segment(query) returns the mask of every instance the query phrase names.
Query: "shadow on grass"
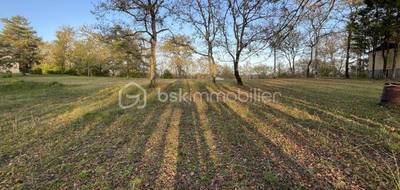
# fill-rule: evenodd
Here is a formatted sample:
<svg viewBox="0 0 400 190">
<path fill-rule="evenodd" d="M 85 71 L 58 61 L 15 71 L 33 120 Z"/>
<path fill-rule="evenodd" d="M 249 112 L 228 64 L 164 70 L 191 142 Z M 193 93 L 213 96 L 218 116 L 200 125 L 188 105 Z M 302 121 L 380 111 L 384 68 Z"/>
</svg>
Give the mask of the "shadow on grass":
<svg viewBox="0 0 400 190">
<path fill-rule="evenodd" d="M 153 106 L 157 103 L 149 99 L 149 109 L 137 111 L 129 110 L 125 111 L 120 109 L 116 101 L 113 101 L 105 107 L 101 106 L 79 117 L 75 120 L 56 130 L 36 143 L 24 148 L 34 147 L 23 155 L 30 160 L 12 168 L 17 167 L 20 171 L 21 175 L 16 175 L 8 182 L 21 181 L 25 187 L 43 187 L 48 186 L 56 188 L 66 187 L 83 186 L 95 187 L 99 185 L 94 183 L 104 178 L 109 179 L 109 183 L 101 184 L 107 186 L 128 186 L 132 168 L 127 169 L 126 165 L 122 165 L 118 162 L 112 163 L 116 160 L 124 161 L 133 160 L 128 158 L 139 158 L 144 151 L 143 143 L 145 144 L 149 135 L 152 133 L 155 125 L 158 121 L 158 116 L 162 113 L 165 106 Z M 131 143 L 132 147 L 123 154 L 130 152 L 135 155 L 122 155 L 125 157 L 115 158 L 114 154 L 127 143 Z M 125 170 L 110 173 L 108 171 L 118 167 Z M 133 161 L 129 164 L 133 167 L 139 161 Z M 31 173 L 37 177 L 31 178 L 25 174 Z M 21 159 L 21 155 L 17 153 L 18 159 Z M 134 135 L 130 133 L 135 133 L 136 139 L 133 139 Z M 10 169 L 6 167 L 5 170 Z"/>
<path fill-rule="evenodd" d="M 341 181 L 345 181 L 348 189 L 354 183 L 365 188 L 378 188 L 380 185 L 389 186 L 393 185 L 390 177 L 387 172 L 388 168 L 385 164 L 394 162 L 389 159 L 391 153 L 381 141 L 384 140 L 378 133 L 367 126 L 364 126 L 351 120 L 324 113 L 326 111 L 308 106 L 300 107 L 300 111 L 317 114 L 321 121 L 304 118 L 299 118 L 272 107 L 272 103 L 251 102 L 241 105 L 247 108 L 250 113 L 258 119 L 270 124 L 273 128 L 277 130 L 287 138 L 292 140 L 300 147 L 306 148 L 316 160 L 308 160 L 308 162 L 315 166 L 322 166 L 320 173 L 330 179 L 330 183 L 334 184 L 338 187 L 343 187 Z M 225 86 L 223 86 L 218 89 L 233 92 L 235 91 Z M 379 175 L 372 175 L 379 172 Z M 288 106 L 284 104 L 281 106 Z"/>
<path fill-rule="evenodd" d="M 191 101 L 192 102 L 183 102 L 179 103 L 179 106 L 182 111 L 179 128 L 177 168 L 177 172 L 175 178 L 175 189 L 206 189 L 211 187 L 215 174 L 215 164 L 210 154 L 210 148 L 206 141 L 205 133 L 204 130 L 210 126 L 201 125 L 200 116 L 197 110 L 195 103 Z M 183 88 L 185 92 L 192 92 L 194 87 L 196 91 L 196 86 L 187 82 Z"/>
<path fill-rule="evenodd" d="M 199 183 L 201 176 L 198 176 L 199 164 L 203 159 L 210 159 L 209 156 L 202 159 L 198 157 L 201 148 L 210 152 L 210 147 L 199 148 L 195 135 L 199 125 L 198 122 L 199 118 L 189 116 L 192 115 L 201 115 L 194 110 L 190 110 L 193 105 L 188 106 L 187 119 L 180 121 L 184 124 L 180 134 L 187 136 L 179 138 L 179 142 L 186 142 L 181 147 L 181 160 L 178 164 L 178 173 L 176 178 L 177 184 L 176 188 L 180 189 L 208 187 L 219 188 L 270 188 L 275 186 L 280 188 L 301 187 L 303 186 L 299 180 L 300 176 L 308 180 L 312 181 L 314 177 L 307 173 L 306 169 L 301 166 L 294 161 L 275 144 L 256 130 L 252 124 L 248 123 L 223 103 L 217 102 L 206 102 L 207 122 L 211 131 L 215 142 L 216 162 L 211 165 L 215 169 L 215 173 L 211 170 L 208 175 L 213 178 L 205 183 Z M 199 91 L 208 91 L 204 83 L 199 86 Z M 190 112 L 196 112 L 191 115 Z"/>
</svg>

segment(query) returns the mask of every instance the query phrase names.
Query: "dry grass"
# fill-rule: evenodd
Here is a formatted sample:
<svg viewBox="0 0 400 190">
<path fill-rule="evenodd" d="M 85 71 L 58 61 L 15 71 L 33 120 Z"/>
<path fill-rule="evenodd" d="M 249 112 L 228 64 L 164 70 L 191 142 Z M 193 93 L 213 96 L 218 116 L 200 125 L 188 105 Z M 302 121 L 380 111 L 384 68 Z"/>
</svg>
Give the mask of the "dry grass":
<svg viewBox="0 0 400 190">
<path fill-rule="evenodd" d="M 74 188 L 87 189 L 127 188 L 144 189 L 233 189 L 283 189 L 287 188 L 308 189 L 399 189 L 400 176 L 398 164 L 400 159 L 400 109 L 396 107 L 387 108 L 378 105 L 383 81 L 319 80 L 287 79 L 277 80 L 254 80 L 246 82 L 246 87 L 240 87 L 242 92 L 255 88 L 283 94 L 278 103 L 268 102 L 242 102 L 233 100 L 218 102 L 195 98 L 192 102 L 164 103 L 157 101 L 156 90 L 149 90 L 148 105 L 144 110 L 121 110 L 118 106 L 118 90 L 130 80 L 112 78 L 56 77 L 26 77 L 24 78 L 0 79 L 0 189 L 19 188 L 32 189 L 70 189 Z M 231 80 L 214 85 L 204 81 L 178 80 L 162 80 L 159 87 L 168 92 L 177 92 L 180 88 L 189 93 L 219 91 L 236 93 L 238 88 Z M 145 84 L 145 80 L 135 80 L 141 84 Z"/>
</svg>

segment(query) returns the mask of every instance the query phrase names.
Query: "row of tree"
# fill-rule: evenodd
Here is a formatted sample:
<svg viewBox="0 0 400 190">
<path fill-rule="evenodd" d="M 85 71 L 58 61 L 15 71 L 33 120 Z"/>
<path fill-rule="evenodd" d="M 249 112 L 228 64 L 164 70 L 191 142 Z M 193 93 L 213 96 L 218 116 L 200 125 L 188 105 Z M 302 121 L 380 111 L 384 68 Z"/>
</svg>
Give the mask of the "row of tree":
<svg viewBox="0 0 400 190">
<path fill-rule="evenodd" d="M 144 77 L 148 69 L 143 54 L 140 43 L 137 37 L 133 36 L 128 38 L 124 36 L 132 32 L 116 26 L 111 30 L 107 31 L 107 33 L 95 32 L 88 27 L 83 27 L 77 31 L 73 28 L 69 27 L 62 27 L 56 34 L 56 39 L 52 42 L 44 42 L 37 36 L 35 31 L 29 26 L 29 22 L 24 17 L 16 16 L 9 19 L 2 19 L 4 24 L 4 28 L 0 34 L 0 54 L 2 67 L 10 67 L 14 64 L 18 64 L 20 70 L 23 75 L 29 72 L 40 74 L 63 74 L 86 75 L 90 76 L 95 75 L 102 75 L 139 76 Z"/>
<path fill-rule="evenodd" d="M 18 16 L 8 19 L 4 18 L 0 20 L 4 23 L 4 27 L 0 35 L 0 67 L 11 67 L 13 63 L 18 63 L 20 71 L 25 75 L 31 68 L 33 64 L 39 63 L 40 57 L 40 51 L 39 47 L 41 43 L 41 39 L 37 36 L 35 31 L 30 27 L 28 22 L 25 18 Z"/>
<path fill-rule="evenodd" d="M 295 75 L 302 71 L 307 76 L 339 76 L 344 73 L 346 77 L 350 76 L 352 58 L 355 51 L 351 46 L 354 40 L 352 36 L 353 30 L 350 26 L 354 23 L 356 11 L 365 4 L 359 1 L 351 0 L 295 0 L 281 1 L 259 0 L 186 0 L 182 1 L 154 0 L 145 1 L 139 0 L 105 0 L 98 5 L 95 13 L 103 18 L 112 12 L 121 13 L 129 18 L 125 20 L 128 27 L 141 34 L 149 45 L 151 50 L 150 57 L 150 73 L 151 85 L 154 85 L 157 59 L 156 53 L 158 40 L 158 36 L 164 33 L 171 33 L 172 37 L 169 42 L 169 47 L 176 50 L 170 61 L 176 63 L 188 63 L 186 59 L 181 59 L 183 55 L 189 56 L 193 54 L 200 55 L 208 60 L 208 69 L 210 77 L 214 82 L 218 73 L 217 62 L 224 62 L 230 60 L 234 75 L 239 85 L 243 84 L 240 73 L 241 63 L 249 58 L 265 55 L 268 50 L 272 50 L 274 62 L 273 73 L 279 73 L 282 69 L 282 58 L 289 65 L 286 74 Z M 168 22 L 173 19 L 182 25 L 189 26 L 193 32 L 193 38 L 189 40 L 175 34 Z M 354 70 L 360 73 L 366 70 L 364 63 Z M 121 22 L 120 18 L 116 19 L 114 23 Z M 180 65 L 177 73 L 182 73 Z M 166 51 L 164 44 L 162 50 Z M 309 59 L 304 58 L 308 54 Z"/>
<path fill-rule="evenodd" d="M 379 0 L 381 1 L 366 0 L 351 16 L 351 21 L 348 26 L 349 30 L 349 35 L 353 42 L 352 46 L 354 50 L 358 55 L 360 57 L 368 51 L 370 51 L 372 55 L 372 72 L 371 77 L 375 79 L 376 75 L 375 70 L 377 53 L 380 52 L 383 59 L 383 76 L 386 78 L 392 77 L 394 80 L 396 77 L 397 59 L 400 40 L 400 2 L 391 0 Z M 392 59 L 391 68 L 389 68 L 389 56 L 393 56 Z"/>
<path fill-rule="evenodd" d="M 111 12 L 121 13 L 128 17 L 126 25 L 131 27 L 137 33 L 141 34 L 150 47 L 149 61 L 150 69 L 150 86 L 155 86 L 157 62 L 157 47 L 159 35 L 165 32 L 173 32 L 167 24 L 170 18 L 190 26 L 193 30 L 199 45 L 193 46 L 189 44 L 181 43 L 177 40 L 179 46 L 188 46 L 191 51 L 207 59 L 210 77 L 215 83 L 216 73 L 216 63 L 215 52 L 219 50 L 223 50 L 225 55 L 232 61 L 234 75 L 239 85 L 243 84 L 239 70 L 241 61 L 255 54 L 262 52 L 278 34 L 293 28 L 303 14 L 305 7 L 312 1 L 308 0 L 296 1 L 298 0 L 281 1 L 259 0 L 193 0 L 173 1 L 163 0 L 106 0 L 99 3 L 95 12 L 100 17 L 105 17 Z M 119 17 L 114 23 L 122 21 Z M 184 50 L 180 50 L 180 54 L 185 54 Z M 174 60 L 175 63 L 182 60 Z M 132 18 L 134 22 L 130 22 Z"/>
<path fill-rule="evenodd" d="M 22 73 L 28 72 L 31 65 L 42 64 L 34 69 L 43 71 L 56 65 L 56 72 L 93 75 L 109 74 L 113 75 L 142 76 L 147 74 L 150 79 L 150 86 L 156 86 L 156 77 L 165 71 L 164 63 L 168 62 L 170 66 L 167 71 L 173 70 L 178 77 L 184 77 L 200 70 L 207 71 L 209 78 L 215 82 L 217 75 L 228 69 L 221 63 L 228 63 L 238 84 L 243 84 L 240 72 L 246 72 L 246 76 L 257 75 L 258 70 L 274 72 L 275 76 L 282 74 L 296 76 L 302 74 L 306 76 L 344 76 L 349 78 L 353 71 L 358 76 L 365 73 L 367 65 L 366 57 L 371 50 L 373 57 L 372 77 L 374 77 L 376 51 L 381 49 L 384 60 L 384 75 L 389 78 L 389 72 L 396 68 L 396 57 L 393 58 L 392 68 L 387 68 L 389 55 L 397 56 L 399 37 L 399 2 L 388 0 L 376 1 L 368 0 L 364 2 L 357 0 L 295 0 L 281 1 L 259 0 L 135 0 L 102 0 L 96 6 L 94 13 L 102 23 L 94 27 L 83 27 L 78 31 L 66 26 L 56 33 L 56 41 L 49 43 L 41 42 L 25 18 L 17 17 L 3 20 L 5 26 L 0 36 L 0 58 L 2 63 L 19 63 Z M 273 69 L 256 64 L 248 73 L 248 62 L 273 57 Z M 394 53 L 390 54 L 390 49 L 394 49 Z M 391 77 L 395 77 L 394 71 Z"/>
</svg>

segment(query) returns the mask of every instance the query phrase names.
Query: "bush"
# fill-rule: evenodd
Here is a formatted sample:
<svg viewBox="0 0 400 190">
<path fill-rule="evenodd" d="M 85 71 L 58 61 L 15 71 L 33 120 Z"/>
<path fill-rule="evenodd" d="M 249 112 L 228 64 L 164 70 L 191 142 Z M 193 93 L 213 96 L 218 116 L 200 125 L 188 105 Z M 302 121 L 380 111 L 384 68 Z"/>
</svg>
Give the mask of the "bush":
<svg viewBox="0 0 400 190">
<path fill-rule="evenodd" d="M 105 70 L 99 67 L 92 67 L 90 71 L 91 75 L 96 76 L 108 76 L 109 74 L 108 70 Z"/>
<path fill-rule="evenodd" d="M 46 74 L 61 74 L 61 71 L 59 70 L 47 70 Z"/>
<path fill-rule="evenodd" d="M 77 71 L 74 69 L 67 69 L 64 73 L 64 74 L 71 75 L 78 75 Z"/>
<path fill-rule="evenodd" d="M 135 73 L 130 74 L 130 77 L 135 78 L 145 78 L 147 74 L 145 73 L 137 72 L 133 72 Z"/>
<path fill-rule="evenodd" d="M 281 72 L 280 74 L 279 72 L 278 78 L 289 78 L 291 75 L 289 73 L 285 72 Z"/>
<path fill-rule="evenodd" d="M 173 77 L 172 73 L 167 69 L 168 70 L 165 70 L 162 76 L 162 78 L 167 79 L 172 79 Z"/>
<path fill-rule="evenodd" d="M 42 75 L 43 73 L 41 68 L 39 67 L 33 67 L 30 71 L 31 74 L 35 74 Z"/>
<path fill-rule="evenodd" d="M 32 69 L 33 70 L 37 70 L 39 68 L 41 69 L 41 73 L 44 74 L 59 74 L 61 73 L 60 70 L 57 65 L 53 64 L 43 63 L 42 64 L 34 65 Z"/>
<path fill-rule="evenodd" d="M 11 71 L 7 71 L 4 73 L 0 73 L 1 78 L 11 78 L 12 76 L 12 72 Z"/>
</svg>

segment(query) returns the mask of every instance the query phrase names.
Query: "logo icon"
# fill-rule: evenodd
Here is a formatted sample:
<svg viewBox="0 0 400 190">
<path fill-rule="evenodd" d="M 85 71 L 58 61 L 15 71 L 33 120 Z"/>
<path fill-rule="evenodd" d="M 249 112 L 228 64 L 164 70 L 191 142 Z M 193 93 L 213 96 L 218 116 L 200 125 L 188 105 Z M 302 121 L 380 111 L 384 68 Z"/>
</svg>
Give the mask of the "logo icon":
<svg viewBox="0 0 400 190">
<path fill-rule="evenodd" d="M 147 101 L 147 91 L 140 85 L 135 82 L 129 82 L 131 83 L 125 85 L 119 92 L 119 104 L 120 108 L 125 109 L 129 109 L 135 107 L 139 109 L 143 109 L 146 107 Z M 133 93 L 134 94 L 129 94 L 129 93 Z"/>
</svg>

